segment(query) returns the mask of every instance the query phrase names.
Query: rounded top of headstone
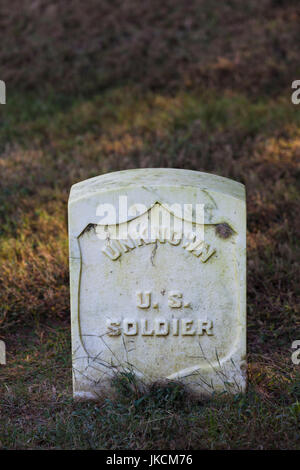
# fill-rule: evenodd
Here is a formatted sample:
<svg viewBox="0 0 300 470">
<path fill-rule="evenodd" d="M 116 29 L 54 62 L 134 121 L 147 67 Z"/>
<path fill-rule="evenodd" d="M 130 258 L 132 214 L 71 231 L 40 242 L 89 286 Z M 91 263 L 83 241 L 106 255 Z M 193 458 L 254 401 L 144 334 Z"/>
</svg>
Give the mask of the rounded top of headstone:
<svg viewBox="0 0 300 470">
<path fill-rule="evenodd" d="M 82 181 L 72 186 L 70 195 L 69 202 L 73 202 L 80 199 L 89 197 L 96 193 L 125 190 L 135 187 L 139 187 L 151 191 L 156 187 L 194 187 L 198 189 L 219 192 L 241 200 L 245 200 L 245 189 L 244 185 L 231 179 L 208 173 L 191 170 L 168 168 L 146 168 L 144 169 L 132 169 L 108 173 Z"/>
</svg>

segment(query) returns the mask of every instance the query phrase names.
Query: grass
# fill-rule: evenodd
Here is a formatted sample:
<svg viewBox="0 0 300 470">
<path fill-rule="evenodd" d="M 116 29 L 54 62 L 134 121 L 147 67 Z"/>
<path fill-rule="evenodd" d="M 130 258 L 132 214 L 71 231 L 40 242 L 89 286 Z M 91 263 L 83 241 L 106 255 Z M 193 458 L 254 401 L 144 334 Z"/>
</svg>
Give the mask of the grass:
<svg viewBox="0 0 300 470">
<path fill-rule="evenodd" d="M 300 376 L 291 377 L 293 373 L 290 363 L 283 367 L 282 358 L 273 358 L 272 362 L 262 361 L 257 365 L 251 364 L 250 384 L 246 395 L 216 395 L 205 401 L 189 396 L 184 388 L 175 383 L 165 384 L 154 384 L 146 389 L 141 389 L 134 376 L 123 374 L 114 378 L 115 398 L 104 397 L 96 403 L 77 403 L 72 400 L 71 393 L 69 327 L 55 322 L 34 330 L 29 327 L 20 340 L 15 334 L 9 339 L 11 347 L 9 365 L 3 371 L 1 385 L 1 445 L 3 449 L 64 449 L 197 449 L 201 448 L 220 449 L 248 448 L 253 449 L 271 449 L 298 448 L 299 435 L 300 393 Z"/>
<path fill-rule="evenodd" d="M 240 8 L 235 1 L 215 8 L 198 8 L 193 0 L 184 17 L 181 6 L 165 1 L 164 13 L 131 0 L 122 4 L 121 12 L 112 2 L 103 2 L 96 15 L 96 2 L 90 0 L 84 13 L 75 0 L 72 13 L 63 1 L 47 5 L 47 25 L 38 22 L 39 1 L 29 17 L 29 0 L 18 10 L 3 4 L 6 21 L 3 28 L 6 45 L 0 53 L 0 63 L 4 63 L 8 91 L 7 104 L 0 107 L 0 261 L 0 336 L 7 344 L 7 365 L 0 368 L 0 446 L 5 449 L 87 449 L 299 449 L 300 368 L 291 361 L 291 343 L 300 337 L 299 306 L 299 205 L 300 107 L 290 104 L 290 83 L 297 78 L 296 29 L 299 8 L 296 2 L 262 1 Z M 72 401 L 69 308 L 67 218 L 67 200 L 70 187 L 75 182 L 110 171 L 155 166 L 184 168 L 215 173 L 243 182 L 247 188 L 248 226 L 248 389 L 246 394 L 233 397 L 216 395 L 205 401 L 197 400 L 175 384 L 155 384 L 152 388 L 141 389 L 133 376 L 116 377 L 114 397 L 104 397 L 97 403 L 77 403 Z M 97 37 L 104 17 L 108 22 L 101 31 L 105 51 L 99 60 Z M 58 11 L 62 12 L 56 23 L 57 34 L 52 37 L 48 32 Z M 122 16 L 119 37 L 110 26 Z M 16 38 L 23 39 L 23 50 L 18 50 Z M 80 83 L 83 69 L 87 80 Z M 13 52 L 7 57 L 8 45 Z M 87 36 L 83 42 L 83 29 Z"/>
<path fill-rule="evenodd" d="M 238 0 L 223 2 L 212 0 L 208 3 L 204 0 L 190 0 L 187 4 L 179 1 L 165 0 L 163 4 L 158 0 L 152 0 L 151 4 L 134 0 L 101 0 L 88 0 L 83 7 L 81 0 L 73 0 L 71 5 L 63 0 L 41 0 L 33 4 L 31 0 L 2 2 L 0 22 L 3 40 L 0 56 L 2 79 L 13 87 L 38 91 L 57 89 L 67 94 L 76 93 L 87 94 L 113 86 L 118 86 L 133 82 L 143 89 L 200 89 L 214 88 L 221 92 L 226 88 L 232 88 L 258 96 L 264 94 L 276 96 L 284 87 L 287 91 L 299 72 L 298 50 L 299 32 L 299 6 L 295 0 L 253 0 L 246 5 Z"/>
</svg>

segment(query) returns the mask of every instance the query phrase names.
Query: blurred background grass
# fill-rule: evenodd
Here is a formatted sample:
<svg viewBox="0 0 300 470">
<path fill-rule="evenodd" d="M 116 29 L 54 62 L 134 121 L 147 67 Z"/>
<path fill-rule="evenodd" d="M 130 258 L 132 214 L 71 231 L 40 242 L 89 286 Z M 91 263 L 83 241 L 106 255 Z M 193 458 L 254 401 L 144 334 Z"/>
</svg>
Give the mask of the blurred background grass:
<svg viewBox="0 0 300 470">
<path fill-rule="evenodd" d="M 143 2 L 135 0 L 116 1 L 10 0 L 0 4 L 1 49 L 0 54 L 0 79 L 7 83 L 7 105 L 0 105 L 0 338 L 7 342 L 8 364 L 0 369 L 1 416 L 0 445 L 6 448 L 202 448 L 299 448 L 299 367 L 291 363 L 291 342 L 300 338 L 299 303 L 299 215 L 300 107 L 291 103 L 291 82 L 299 78 L 300 6 L 297 1 L 276 0 L 209 2 L 198 0 L 186 2 L 175 0 Z M 71 383 L 67 230 L 67 200 L 70 187 L 73 183 L 105 172 L 140 167 L 175 167 L 211 172 L 246 183 L 248 211 L 248 319 L 249 391 L 245 397 L 194 405 L 184 411 L 172 406 L 161 411 L 152 395 L 146 399 L 146 409 L 133 406 L 137 397 L 95 405 L 75 405 L 71 399 Z M 92 438 L 88 438 L 88 429 L 92 429 Z"/>
</svg>

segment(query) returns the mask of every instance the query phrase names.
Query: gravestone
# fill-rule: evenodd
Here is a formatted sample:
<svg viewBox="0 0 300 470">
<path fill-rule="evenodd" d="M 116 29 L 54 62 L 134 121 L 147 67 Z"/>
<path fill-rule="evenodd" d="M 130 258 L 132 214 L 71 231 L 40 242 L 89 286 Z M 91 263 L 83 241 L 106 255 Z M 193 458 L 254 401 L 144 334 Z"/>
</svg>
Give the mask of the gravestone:
<svg viewBox="0 0 300 470">
<path fill-rule="evenodd" d="M 73 382 L 74 397 L 94 400 L 105 390 L 110 390 L 112 379 L 121 373 L 132 374 L 145 383 L 164 380 L 181 381 L 202 396 L 225 390 L 233 393 L 244 391 L 246 383 L 246 220 L 245 189 L 242 184 L 223 177 L 196 171 L 160 168 L 131 170 L 110 173 L 80 182 L 72 187 L 69 200 L 69 231 Z"/>
<path fill-rule="evenodd" d="M 1 340 L 0 341 L 0 363 L 1 365 L 5 365 L 6 363 L 6 349 L 5 342 Z"/>
</svg>

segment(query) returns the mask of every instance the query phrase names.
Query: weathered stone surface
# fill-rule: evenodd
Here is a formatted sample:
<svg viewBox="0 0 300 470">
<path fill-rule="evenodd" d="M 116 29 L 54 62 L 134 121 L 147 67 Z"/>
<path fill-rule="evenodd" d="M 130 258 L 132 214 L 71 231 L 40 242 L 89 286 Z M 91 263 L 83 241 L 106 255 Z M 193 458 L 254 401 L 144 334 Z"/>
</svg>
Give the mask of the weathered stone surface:
<svg viewBox="0 0 300 470">
<path fill-rule="evenodd" d="M 225 389 L 234 392 L 245 390 L 246 324 L 246 215 L 244 186 L 234 181 L 214 175 L 187 170 L 167 169 L 140 169 L 110 173 L 78 183 L 72 187 L 69 202 L 69 230 L 73 371 L 74 396 L 78 398 L 97 398 L 104 387 L 108 389 L 112 375 L 121 371 L 132 370 L 145 381 L 153 381 L 161 379 L 182 380 L 200 394 L 208 394 Z"/>
</svg>

